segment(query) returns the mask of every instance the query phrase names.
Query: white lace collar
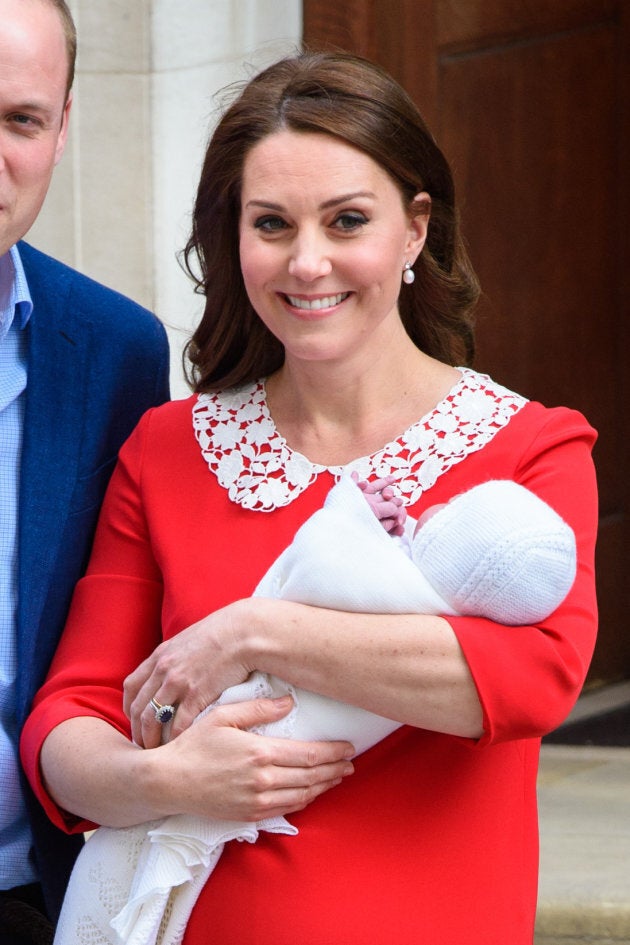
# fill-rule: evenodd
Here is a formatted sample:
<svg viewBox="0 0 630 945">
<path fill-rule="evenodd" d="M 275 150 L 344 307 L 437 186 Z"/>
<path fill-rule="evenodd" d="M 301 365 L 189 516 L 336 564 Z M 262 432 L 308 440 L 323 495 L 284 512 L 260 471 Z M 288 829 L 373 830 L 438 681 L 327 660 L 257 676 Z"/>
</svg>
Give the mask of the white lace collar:
<svg viewBox="0 0 630 945">
<path fill-rule="evenodd" d="M 322 471 L 329 471 L 337 481 L 343 473 L 356 470 L 362 480 L 393 475 L 406 505 L 414 505 L 425 490 L 431 487 L 441 475 L 468 455 L 483 448 L 526 403 L 526 399 L 495 383 L 488 376 L 460 367 L 461 378 L 442 401 L 430 412 L 375 454 L 355 460 L 345 466 L 328 467 L 310 462 L 305 456 L 291 449 L 276 429 L 266 405 L 264 380 L 230 390 L 199 395 L 193 406 L 193 427 L 205 461 L 233 502 L 251 510 L 270 511 L 288 504 L 305 490 Z"/>
</svg>

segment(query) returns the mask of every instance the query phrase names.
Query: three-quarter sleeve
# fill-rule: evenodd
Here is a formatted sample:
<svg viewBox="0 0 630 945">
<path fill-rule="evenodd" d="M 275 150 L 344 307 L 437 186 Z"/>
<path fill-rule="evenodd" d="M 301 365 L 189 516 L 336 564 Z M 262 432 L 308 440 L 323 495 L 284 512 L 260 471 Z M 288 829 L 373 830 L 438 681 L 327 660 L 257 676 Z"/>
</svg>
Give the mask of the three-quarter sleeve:
<svg viewBox="0 0 630 945">
<path fill-rule="evenodd" d="M 577 571 L 574 584 L 564 602 L 539 626 L 506 627 L 481 618 L 460 617 L 448 618 L 458 637 L 478 690 L 484 713 L 484 734 L 480 746 L 506 740 L 542 736 L 556 727 L 566 718 L 581 690 L 592 655 L 596 637 L 597 617 L 594 571 L 594 555 L 598 516 L 597 488 L 591 454 L 595 433 L 578 412 L 559 409 L 544 411 L 543 421 L 531 436 L 523 435 L 519 448 L 513 443 L 515 461 L 514 478 L 553 507 L 574 530 L 577 550 Z"/>
</svg>

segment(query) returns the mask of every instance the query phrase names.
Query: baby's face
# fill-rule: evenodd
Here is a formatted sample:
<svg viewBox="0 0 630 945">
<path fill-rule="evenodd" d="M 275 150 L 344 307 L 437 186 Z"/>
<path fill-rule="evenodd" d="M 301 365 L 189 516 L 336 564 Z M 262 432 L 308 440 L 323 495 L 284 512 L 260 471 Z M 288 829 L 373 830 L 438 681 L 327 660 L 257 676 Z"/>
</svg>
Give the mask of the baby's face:
<svg viewBox="0 0 630 945">
<path fill-rule="evenodd" d="M 440 504 L 437 504 L 426 509 L 421 515 L 418 520 L 414 530 L 414 537 L 426 522 L 438 512 L 442 509 L 446 507 L 447 503 Z"/>
</svg>

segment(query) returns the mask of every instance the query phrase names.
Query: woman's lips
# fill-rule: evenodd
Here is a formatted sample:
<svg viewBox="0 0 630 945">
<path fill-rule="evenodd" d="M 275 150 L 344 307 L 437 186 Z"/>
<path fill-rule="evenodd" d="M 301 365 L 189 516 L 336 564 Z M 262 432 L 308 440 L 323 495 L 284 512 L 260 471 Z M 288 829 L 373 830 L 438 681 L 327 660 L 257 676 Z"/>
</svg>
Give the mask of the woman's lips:
<svg viewBox="0 0 630 945">
<path fill-rule="evenodd" d="M 284 293 L 284 297 L 292 307 L 307 312 L 312 312 L 333 307 L 339 304 L 349 297 L 350 292 L 342 292 L 336 294 L 310 298 L 292 295 Z"/>
</svg>

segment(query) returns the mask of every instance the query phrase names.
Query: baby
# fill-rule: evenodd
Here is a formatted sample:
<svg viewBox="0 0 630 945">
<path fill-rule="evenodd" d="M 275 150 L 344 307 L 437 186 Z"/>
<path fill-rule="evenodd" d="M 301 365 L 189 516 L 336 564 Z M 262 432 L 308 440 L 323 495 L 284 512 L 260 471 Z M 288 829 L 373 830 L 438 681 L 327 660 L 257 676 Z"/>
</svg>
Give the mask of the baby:
<svg viewBox="0 0 630 945">
<path fill-rule="evenodd" d="M 562 602 L 574 580 L 576 563 L 574 533 L 551 508 L 522 486 L 507 480 L 486 482 L 425 513 L 418 523 L 408 517 L 388 478 L 368 484 L 346 475 L 330 490 L 323 507 L 306 521 L 257 587 L 253 596 L 273 597 L 341 610 L 369 613 L 410 613 L 482 616 L 506 625 L 533 624 L 545 618 Z M 86 844 L 71 878 L 54 945 L 74 945 L 77 927 L 87 922 L 100 932 L 99 942 L 134 945 L 178 945 L 197 896 L 213 870 L 228 839 L 255 841 L 260 830 L 288 834 L 298 833 L 283 817 L 253 823 L 220 822 L 182 814 L 123 830 L 100 828 Z M 358 755 L 398 728 L 401 723 L 292 686 L 273 676 L 255 672 L 242 684 L 226 690 L 214 705 L 291 693 L 295 706 L 285 719 L 262 727 L 261 734 L 309 740 L 345 739 L 353 743 Z M 112 876 L 111 888 L 118 891 L 107 904 L 90 894 L 89 875 Z"/>
<path fill-rule="evenodd" d="M 423 576 L 452 609 L 442 612 L 481 616 L 509 625 L 537 623 L 546 618 L 563 600 L 574 582 L 576 562 L 574 534 L 553 509 L 524 487 L 508 480 L 490 480 L 456 496 L 446 504 L 432 506 L 416 521 L 410 518 L 393 488 L 394 476 L 370 482 L 359 481 L 357 474 L 351 474 L 375 516 L 416 565 Z"/>
</svg>

